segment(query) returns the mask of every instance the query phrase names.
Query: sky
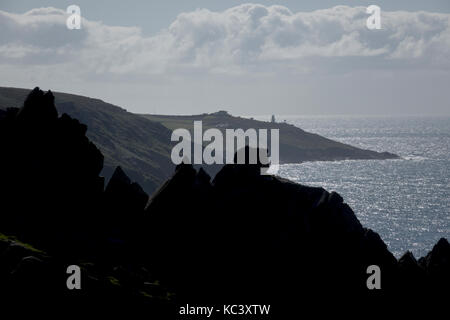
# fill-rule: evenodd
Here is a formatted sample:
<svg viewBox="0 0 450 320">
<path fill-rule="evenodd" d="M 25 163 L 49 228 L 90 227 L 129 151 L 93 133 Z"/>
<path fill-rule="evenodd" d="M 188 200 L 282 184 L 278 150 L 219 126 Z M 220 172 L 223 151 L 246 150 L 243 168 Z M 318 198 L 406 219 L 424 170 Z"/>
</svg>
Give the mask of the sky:
<svg viewBox="0 0 450 320">
<path fill-rule="evenodd" d="M 246 2 L 233 0 L 97 1 L 35 1 L 1 0 L 0 5 L 0 86 L 48 89 L 99 98 L 137 113 L 190 114 L 226 110 L 235 115 L 279 114 L 284 115 L 322 114 L 388 115 L 411 114 L 450 115 L 450 4 L 449 0 L 384 0 L 362 1 L 353 0 L 269 1 Z M 81 8 L 81 29 L 69 30 L 66 26 L 66 7 L 73 3 Z M 381 9 L 381 30 L 369 30 L 366 26 L 368 5 L 378 5 Z"/>
</svg>

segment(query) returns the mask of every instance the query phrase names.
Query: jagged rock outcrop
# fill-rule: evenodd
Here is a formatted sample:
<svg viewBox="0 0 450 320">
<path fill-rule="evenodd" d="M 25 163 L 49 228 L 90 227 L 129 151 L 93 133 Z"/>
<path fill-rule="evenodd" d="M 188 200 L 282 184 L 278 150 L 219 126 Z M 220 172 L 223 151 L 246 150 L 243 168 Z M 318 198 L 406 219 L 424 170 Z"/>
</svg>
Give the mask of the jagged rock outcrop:
<svg viewBox="0 0 450 320">
<path fill-rule="evenodd" d="M 32 123 L 45 123 L 49 122 L 54 121 L 58 118 L 58 113 L 55 107 L 54 102 L 54 97 L 51 91 L 45 93 L 37 87 L 33 89 L 26 99 L 22 107 L 17 114 L 17 118 L 23 121 L 29 121 Z M 40 107 L 36 107 L 36 103 L 38 103 Z"/>
<path fill-rule="evenodd" d="M 403 288 L 405 292 L 413 293 L 419 291 L 426 290 L 426 282 L 425 275 L 426 277 L 425 269 L 419 265 L 413 254 L 409 250 L 398 260 L 399 270 L 399 285 Z"/>
<path fill-rule="evenodd" d="M 83 241 L 88 248 L 86 236 L 90 228 L 95 227 L 97 222 L 92 212 L 96 212 L 97 202 L 103 190 L 103 178 L 99 176 L 103 163 L 103 156 L 92 142 L 85 136 L 87 127 L 65 114 L 58 118 L 54 102 L 54 98 L 51 92 L 44 93 L 36 87 L 29 95 L 21 109 L 8 109 L 6 116 L 1 120 L 0 131 L 2 138 L 0 165 L 2 172 L 0 187 L 4 208 L 13 208 L 0 217 L 0 222 L 3 226 L 3 231 L 33 239 L 47 245 L 57 245 L 61 241 L 54 241 L 54 237 L 70 239 L 74 242 L 79 239 L 78 245 L 83 248 Z"/>
<path fill-rule="evenodd" d="M 174 175 L 152 198 L 146 210 L 148 225 L 156 227 L 149 236 L 149 244 L 157 257 L 156 261 L 166 280 L 172 283 L 188 297 L 196 296 L 200 298 L 264 297 L 277 298 L 280 292 L 288 292 L 289 296 L 308 292 L 311 296 L 340 291 L 367 293 L 366 280 L 366 268 L 374 263 L 382 268 L 386 289 L 393 285 L 391 279 L 396 276 L 397 262 L 377 234 L 362 227 L 352 211 L 337 193 L 329 193 L 321 188 L 305 187 L 277 177 L 259 175 L 251 165 L 226 165 L 213 181 L 201 178 L 205 174 L 196 171 L 189 165 L 178 166 Z"/>
<path fill-rule="evenodd" d="M 285 306 L 290 299 L 297 299 L 314 304 L 318 301 L 342 301 L 341 298 L 386 303 L 400 300 L 404 297 L 422 298 L 426 295 L 435 296 L 444 291 L 446 286 L 424 277 L 427 268 L 419 265 L 409 252 L 398 262 L 377 233 L 362 226 L 351 209 L 337 193 L 318 188 L 299 185 L 278 177 L 259 175 L 258 165 L 226 165 L 216 176 L 212 183 L 202 170 L 197 172 L 191 165 L 184 164 L 179 166 L 174 174 L 151 199 L 146 209 L 146 225 L 154 226 L 147 240 L 155 258 L 155 266 L 163 279 L 177 290 L 181 299 L 206 301 L 255 298 L 281 302 Z M 445 240 L 441 240 L 421 264 L 447 267 L 448 254 Z M 367 288 L 367 268 L 372 265 L 379 266 L 382 271 L 382 289 L 372 291 Z M 450 271 L 436 268 L 429 272 L 443 281 Z"/>
<path fill-rule="evenodd" d="M 0 286 L 19 294 L 31 284 L 40 298 L 55 301 L 106 301 L 115 306 L 132 302 L 147 303 L 158 310 L 175 307 L 174 303 L 268 303 L 277 305 L 279 310 L 298 312 L 298 305 L 313 309 L 320 306 L 349 305 L 354 309 L 362 301 L 374 302 L 384 307 L 392 300 L 398 305 L 402 297 L 412 298 L 433 297 L 448 292 L 450 249 L 447 239 L 441 239 L 427 256 L 418 261 L 408 252 L 397 262 L 377 233 L 362 226 L 352 210 L 337 193 L 314 187 L 300 185 L 279 177 L 260 175 L 261 164 L 225 165 L 213 180 L 203 169 L 197 170 L 187 163 L 177 166 L 174 174 L 150 199 L 138 184 L 132 182 L 119 166 L 104 190 L 100 174 L 104 157 L 86 136 L 87 127 L 67 115 L 55 116 L 52 94 L 35 89 L 30 94 L 23 108 L 0 112 L 0 130 L 2 154 L 0 158 Z M 65 287 L 65 267 L 73 263 L 82 265 L 86 281 L 82 292 L 69 293 Z M 367 268 L 372 264 L 381 268 L 381 290 L 367 290 Z M 12 239 L 2 234 L 13 235 L 24 242 Z"/>
<path fill-rule="evenodd" d="M 94 300 L 96 305 L 105 302 L 118 305 L 135 302 L 158 309 L 167 305 L 168 293 L 141 263 L 146 253 L 133 248 L 142 248 L 137 244 L 143 213 L 148 197 L 139 185 L 132 183 L 120 167 L 104 191 L 104 178 L 99 176 L 103 165 L 103 155 L 86 136 L 87 126 L 65 114 L 58 117 L 51 92 L 44 93 L 37 88 L 30 93 L 21 109 L 12 108 L 0 113 L 0 140 L 2 152 L 0 165 L 0 286 L 11 303 L 40 302 L 42 306 L 49 307 L 49 302 L 80 307 L 87 306 Z M 83 270 L 82 291 L 69 291 L 66 286 L 66 268 L 73 264 L 80 265 Z"/>
<path fill-rule="evenodd" d="M 429 282 L 432 287 L 440 289 L 440 288 L 444 289 L 448 292 L 450 285 L 450 245 L 447 239 L 441 238 L 436 244 L 433 248 L 426 256 L 419 259 L 419 265 L 425 269 L 428 282 Z"/>
<path fill-rule="evenodd" d="M 142 188 L 136 183 L 131 181 L 119 165 L 114 172 L 105 190 L 105 194 L 108 198 L 107 203 L 112 203 L 115 207 L 119 206 L 121 208 L 134 212 L 140 212 L 144 209 L 146 205 L 148 200 L 148 196 Z"/>
<path fill-rule="evenodd" d="M 140 249 L 139 242 L 139 237 L 145 228 L 142 224 L 143 211 L 148 201 L 148 196 L 141 187 L 140 185 L 130 180 L 121 167 L 117 167 L 107 185 L 103 197 L 102 205 L 103 223 L 102 230 L 110 245 L 110 255 L 121 256 L 125 259 L 131 259 L 131 251 L 136 251 L 137 255 Z"/>
</svg>

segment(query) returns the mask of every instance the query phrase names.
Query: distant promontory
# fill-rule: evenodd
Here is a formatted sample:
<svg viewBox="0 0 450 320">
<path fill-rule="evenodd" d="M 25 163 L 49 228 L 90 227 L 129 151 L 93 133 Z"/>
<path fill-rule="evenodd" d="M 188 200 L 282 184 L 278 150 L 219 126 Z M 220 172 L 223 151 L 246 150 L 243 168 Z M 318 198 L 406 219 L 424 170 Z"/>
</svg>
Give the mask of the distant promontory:
<svg viewBox="0 0 450 320">
<path fill-rule="evenodd" d="M 150 194 L 173 173 L 175 167 L 170 158 L 172 144 L 170 138 L 173 130 L 179 128 L 191 129 L 194 121 L 202 121 L 205 129 L 212 127 L 220 129 L 232 128 L 245 130 L 249 128 L 260 129 L 280 129 L 280 163 L 298 163 L 308 161 L 325 161 L 369 159 L 381 160 L 399 158 L 395 154 L 362 149 L 332 140 L 316 134 L 310 133 L 290 124 L 259 121 L 247 118 L 233 116 L 224 111 L 207 114 L 180 116 L 172 115 L 142 115 L 131 113 L 120 107 L 105 102 L 101 100 L 73 94 L 54 92 L 55 104 L 59 114 L 65 113 L 78 119 L 88 127 L 87 136 L 98 146 L 105 158 L 105 164 L 102 174 L 109 180 L 116 166 L 121 166 L 133 180 L 139 183 Z M 0 110 L 12 107 L 21 107 L 30 89 L 0 87 Z M 211 171 L 217 172 L 217 168 Z"/>
</svg>

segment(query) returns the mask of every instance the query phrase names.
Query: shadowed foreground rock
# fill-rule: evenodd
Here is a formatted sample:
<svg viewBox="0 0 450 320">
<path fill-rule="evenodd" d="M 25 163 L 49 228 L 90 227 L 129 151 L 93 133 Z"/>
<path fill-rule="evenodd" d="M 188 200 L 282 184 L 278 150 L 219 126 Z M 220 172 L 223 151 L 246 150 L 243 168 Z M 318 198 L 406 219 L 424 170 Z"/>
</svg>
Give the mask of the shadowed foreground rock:
<svg viewBox="0 0 450 320">
<path fill-rule="evenodd" d="M 397 262 L 377 233 L 362 226 L 351 209 L 336 192 L 329 193 L 325 189 L 302 186 L 278 177 L 258 175 L 258 167 L 239 165 L 226 165 L 211 183 L 203 171 L 196 172 L 190 165 L 180 165 L 171 179 L 154 195 L 146 209 L 146 225 L 159 226 L 146 236 L 157 261 L 155 265 L 163 280 L 178 291 L 180 299 L 187 301 L 225 301 L 234 300 L 247 301 L 251 297 L 259 301 L 276 301 L 281 303 L 300 298 L 311 303 L 318 301 L 339 301 L 342 296 L 360 301 L 399 299 L 404 294 L 419 298 L 426 292 L 431 295 L 445 292 L 448 287 L 448 241 L 442 238 L 420 266 L 410 252 Z M 369 276 L 366 272 L 369 265 L 378 265 L 382 271 L 382 290 L 367 290 L 366 280 Z"/>
<path fill-rule="evenodd" d="M 29 95 L 21 109 L 10 109 L 0 114 L 0 137 L 2 154 L 0 160 L 0 287 L 8 305 L 39 302 L 41 311 L 53 310 L 55 304 L 82 307 L 107 305 L 109 311 L 130 303 L 145 306 L 157 312 L 170 306 L 170 293 L 160 285 L 158 281 L 142 262 L 148 252 L 136 252 L 140 246 L 138 242 L 143 213 L 148 197 L 139 186 L 130 181 L 123 171 L 118 167 L 104 192 L 104 179 L 98 176 L 103 167 L 103 155 L 86 136 L 87 127 L 65 114 L 58 117 L 51 92 L 44 93 L 36 88 Z M 76 264 L 82 268 L 82 290 L 67 290 L 67 266 Z"/>
<path fill-rule="evenodd" d="M 450 248 L 447 239 L 441 239 L 427 256 L 417 261 L 409 251 L 397 262 L 377 233 L 362 226 L 351 209 L 338 194 L 319 188 L 303 186 L 278 177 L 260 175 L 260 165 L 226 165 L 212 180 L 203 169 L 197 170 L 190 165 L 180 164 L 173 175 L 150 199 L 138 184 L 132 182 L 121 168 L 117 168 L 105 189 L 100 174 L 103 163 L 103 155 L 86 137 L 86 126 L 64 114 L 58 118 L 51 92 L 44 93 L 36 88 L 29 95 L 22 109 L 11 109 L 0 113 L 0 130 L 2 154 L 0 158 L 0 281 L 2 290 L 10 301 L 21 304 L 29 299 L 42 301 L 44 308 L 56 302 L 84 308 L 94 303 L 106 303 L 110 309 L 145 306 L 147 314 L 165 314 L 160 319 L 175 318 L 180 304 L 273 304 L 273 318 L 280 319 L 282 314 L 294 316 L 305 310 L 334 313 L 332 306 L 348 307 L 354 310 L 371 304 L 382 310 L 392 306 L 402 310 L 405 301 L 418 301 L 424 305 L 431 300 L 448 297 Z M 66 286 L 66 267 L 75 264 L 82 268 L 82 291 L 69 291 Z M 381 290 L 367 290 L 367 267 L 375 264 L 381 268 Z"/>
</svg>

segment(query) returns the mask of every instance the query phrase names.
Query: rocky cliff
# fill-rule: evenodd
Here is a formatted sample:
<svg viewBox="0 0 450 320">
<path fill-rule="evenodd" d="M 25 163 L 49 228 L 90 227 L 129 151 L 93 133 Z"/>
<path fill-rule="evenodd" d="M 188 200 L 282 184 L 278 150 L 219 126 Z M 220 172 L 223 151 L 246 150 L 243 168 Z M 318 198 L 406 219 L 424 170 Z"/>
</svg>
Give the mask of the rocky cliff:
<svg viewBox="0 0 450 320">
<path fill-rule="evenodd" d="M 133 306 L 145 306 L 147 311 L 165 315 L 159 318 L 175 318 L 181 303 L 238 304 L 265 303 L 274 305 L 274 318 L 281 319 L 281 314 L 296 315 L 299 308 L 320 311 L 322 306 L 361 306 L 374 303 L 380 308 L 393 305 L 402 309 L 401 301 L 427 301 L 431 298 L 448 297 L 450 266 L 450 245 L 446 239 L 441 239 L 427 256 L 416 260 L 409 251 L 397 262 L 377 233 L 362 226 L 352 210 L 337 193 L 301 185 L 273 176 L 261 176 L 259 164 L 227 165 L 212 179 L 203 169 L 197 170 L 190 165 L 180 164 L 173 174 L 150 199 L 140 186 L 129 179 L 123 169 L 117 167 L 106 188 L 100 174 L 103 164 L 103 155 L 86 136 L 87 127 L 64 113 L 58 117 L 51 92 L 44 93 L 37 88 L 29 94 L 22 107 L 0 111 L 0 131 L 2 155 L 0 159 L 0 277 L 2 291 L 8 301 L 21 304 L 29 300 L 39 300 L 47 308 L 56 303 L 75 304 L 80 308 L 104 302 L 111 309 Z M 70 265 L 80 265 L 82 272 L 82 289 L 71 291 L 66 288 L 66 268 Z M 381 290 L 369 290 L 367 286 L 367 267 L 377 265 L 381 271 Z"/>
</svg>

